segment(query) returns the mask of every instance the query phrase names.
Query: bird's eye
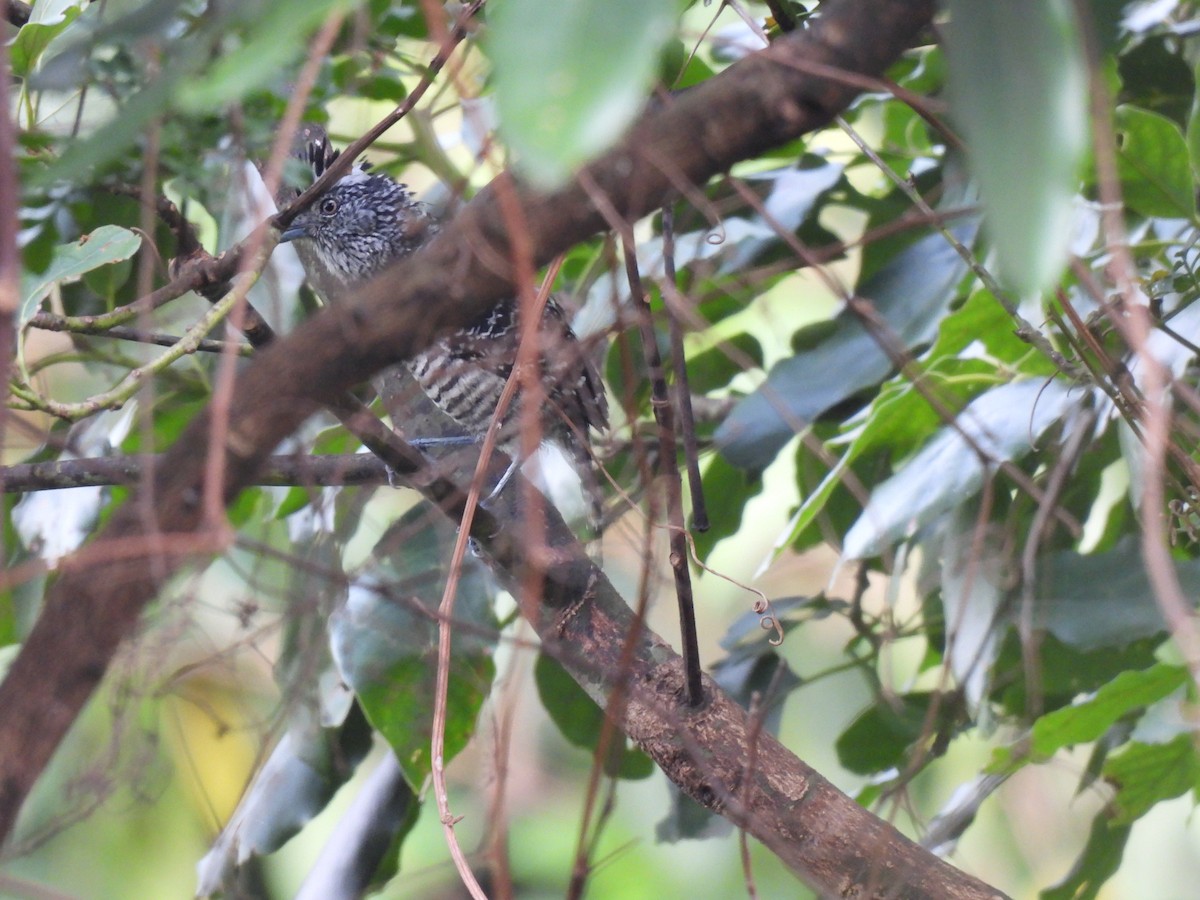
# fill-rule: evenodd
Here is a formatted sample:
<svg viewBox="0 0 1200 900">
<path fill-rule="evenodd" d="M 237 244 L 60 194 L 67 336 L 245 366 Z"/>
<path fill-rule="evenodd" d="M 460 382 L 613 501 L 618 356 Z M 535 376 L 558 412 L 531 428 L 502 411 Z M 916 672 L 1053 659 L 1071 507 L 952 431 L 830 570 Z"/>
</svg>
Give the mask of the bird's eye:
<svg viewBox="0 0 1200 900">
<path fill-rule="evenodd" d="M 321 202 L 320 211 L 323 215 L 330 216 L 336 212 L 338 208 L 338 203 L 336 199 L 332 198 L 326 198 Z"/>
</svg>

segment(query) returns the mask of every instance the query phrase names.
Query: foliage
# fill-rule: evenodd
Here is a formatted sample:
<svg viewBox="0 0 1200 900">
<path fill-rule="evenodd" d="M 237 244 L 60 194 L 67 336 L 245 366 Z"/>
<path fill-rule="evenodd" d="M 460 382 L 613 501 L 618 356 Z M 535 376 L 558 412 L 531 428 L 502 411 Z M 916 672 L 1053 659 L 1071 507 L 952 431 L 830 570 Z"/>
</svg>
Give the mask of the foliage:
<svg viewBox="0 0 1200 900">
<path fill-rule="evenodd" d="M 720 597 L 720 577 L 760 577 L 769 605 L 743 618 L 709 613 L 701 626 L 722 641 L 708 668 L 772 729 L 837 764 L 838 783 L 883 815 L 912 811 L 904 827 L 944 848 L 971 841 L 1002 783 L 1044 771 L 1103 802 L 1086 807 L 1076 844 L 1053 859 L 1061 881 L 1030 883 L 1002 860 L 983 873 L 1008 891 L 1095 897 L 1145 820 L 1163 802 L 1200 791 L 1186 615 L 1173 636 L 1156 587 L 1170 573 L 1191 603 L 1200 589 L 1198 414 L 1200 95 L 1194 77 L 1200 10 L 1192 3 L 997 4 L 951 0 L 944 42 L 913 48 L 887 75 L 900 91 L 869 90 L 829 128 L 747 162 L 636 227 L 637 260 L 667 355 L 669 314 L 682 322 L 712 531 L 694 534 L 698 595 Z M 149 252 L 169 260 L 189 229 L 210 254 L 235 244 L 264 214 L 248 200 L 249 161 L 265 160 L 317 29 L 338 25 L 303 112 L 345 144 L 419 86 L 450 22 L 426 22 L 428 4 L 41 0 L 8 49 L 16 94 L 23 273 L 10 394 L 5 465 L 152 452 L 169 444 L 215 392 L 220 356 L 113 339 L 112 327 L 202 335 L 220 324 L 205 300 L 191 292 L 151 312 L 130 305 L 168 280 Z M 438 606 L 449 572 L 454 529 L 402 491 L 302 484 L 247 490 L 228 513 L 238 536 L 231 550 L 175 581 L 98 705 L 114 709 L 106 741 L 171 745 L 155 757 L 191 773 L 224 833 L 202 871 L 202 887 L 232 889 L 324 810 L 375 742 L 395 753 L 408 791 L 419 795 L 428 777 Z M 403 174 L 433 203 L 481 188 L 513 157 L 519 172 L 542 184 L 558 183 L 612 141 L 651 94 L 711 79 L 771 36 L 705 4 L 495 1 L 421 103 L 369 152 L 378 168 Z M 595 773 L 626 799 L 651 769 L 547 653 L 532 666 L 537 696 L 565 739 L 515 740 L 504 724 L 528 649 L 508 597 L 468 553 L 456 605 L 446 758 L 462 753 L 474 768 L 506 768 L 507 740 L 558 771 L 537 784 L 570 791 L 571 811 L 547 798 L 555 868 L 513 844 L 518 878 L 532 891 L 565 883 L 577 845 L 614 852 L 646 811 L 615 819 L 588 786 L 588 755 L 609 740 Z M 607 236 L 579 245 L 564 259 L 558 290 L 575 303 L 579 335 L 605 341 L 604 375 L 620 418 L 601 454 L 616 484 L 603 563 L 626 584 L 638 583 L 642 557 L 663 563 L 628 498 L 642 496 L 653 417 L 623 265 Z M 75 742 L 24 823 L 11 872 L 41 880 L 58 844 L 39 845 L 119 784 L 148 795 L 126 748 L 97 763 Z M 125 488 L 74 488 L 48 509 L 35 492 L 4 505 L 8 569 L 68 554 L 129 495 Z M 233 814 L 236 785 L 185 759 L 204 730 L 253 735 L 265 761 Z M 295 260 L 278 251 L 248 297 L 281 330 L 307 313 Z M 1152 356 L 1172 379 L 1163 508 L 1144 508 L 1154 474 L 1143 439 L 1156 425 Z M 0 605 L 0 665 L 29 629 L 46 579 L 11 584 Z M 316 418 L 284 448 L 294 454 L 352 453 L 356 445 L 329 417 Z M 408 889 L 398 846 L 424 840 L 405 804 L 377 878 L 398 896 Z M 656 831 L 667 840 L 718 833 L 706 812 L 673 799 Z M 786 715 L 847 673 L 855 683 L 830 702 L 841 715 L 789 730 Z M 841 556 L 825 590 L 767 589 L 798 564 L 829 566 L 825 545 Z M 146 177 L 191 225 L 147 216 L 137 197 Z M 1169 573 L 1142 555 L 1143 528 L 1171 537 Z M 92 765 L 105 775 L 57 806 L 52 788 Z M 173 703 L 207 710 L 210 718 L 168 725 Z M 1090 96 L 1096 147 L 1090 154 L 1085 111 Z M 966 800 L 954 786 L 993 785 Z M 583 829 L 594 813 L 608 842 Z M 732 890 L 743 883 L 729 844 Z"/>
</svg>

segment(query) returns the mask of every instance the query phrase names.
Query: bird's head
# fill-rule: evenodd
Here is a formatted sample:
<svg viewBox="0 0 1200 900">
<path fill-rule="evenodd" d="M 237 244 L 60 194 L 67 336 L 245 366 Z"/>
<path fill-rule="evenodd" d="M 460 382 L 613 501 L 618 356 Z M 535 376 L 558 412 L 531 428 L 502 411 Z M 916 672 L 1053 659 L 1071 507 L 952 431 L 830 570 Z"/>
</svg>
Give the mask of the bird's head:
<svg viewBox="0 0 1200 900">
<path fill-rule="evenodd" d="M 317 198 L 310 207 L 298 215 L 281 235 L 281 242 L 301 241 L 302 258 L 309 255 L 347 287 L 361 284 L 380 271 L 420 247 L 435 229 L 434 223 L 425 205 L 415 199 L 405 186 L 382 174 L 372 174 L 357 166 Z"/>
</svg>

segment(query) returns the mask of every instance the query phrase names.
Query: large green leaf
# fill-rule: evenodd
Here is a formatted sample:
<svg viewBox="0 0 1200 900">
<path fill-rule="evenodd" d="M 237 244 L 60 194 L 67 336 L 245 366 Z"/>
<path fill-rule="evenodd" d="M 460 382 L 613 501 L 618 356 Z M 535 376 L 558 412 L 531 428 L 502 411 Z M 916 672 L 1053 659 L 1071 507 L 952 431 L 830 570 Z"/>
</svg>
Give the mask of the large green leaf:
<svg viewBox="0 0 1200 900">
<path fill-rule="evenodd" d="M 1117 166 L 1123 197 L 1128 207 L 1146 217 L 1184 218 L 1195 214 L 1195 204 L 1190 155 L 1185 137 L 1178 125 L 1164 116 L 1128 105 L 1116 109 L 1116 128 L 1119 142 Z"/>
<path fill-rule="evenodd" d="M 1052 374 L 1051 367 L 1014 334 L 1011 317 L 988 291 L 975 291 L 963 306 L 940 322 L 937 341 L 921 361 L 925 368 L 925 382 L 936 387 L 937 393 L 944 401 L 957 400 L 963 405 L 991 384 L 995 376 L 995 364 L 963 352 L 978 347 L 1008 367 L 1031 374 Z M 938 430 L 943 420 L 907 376 L 897 376 L 881 388 L 867 409 L 846 424 L 847 434 L 830 442 L 849 446 L 815 489 L 807 494 L 775 546 L 780 549 L 790 546 L 811 526 L 855 461 L 874 451 L 886 449 L 894 459 L 905 457 Z"/>
<path fill-rule="evenodd" d="M 1107 553 L 1088 555 L 1067 551 L 1050 554 L 1039 563 L 1041 574 L 1038 590 L 1038 622 L 1063 642 L 1083 650 L 1123 646 L 1134 640 L 1160 634 L 1167 629 L 1147 576 L 1138 541 L 1128 536 Z M 1175 563 L 1176 573 L 1188 597 L 1200 597 L 1200 561 L 1182 560 Z"/>
<path fill-rule="evenodd" d="M 1088 135 L 1085 98 L 1086 76 L 1068 0 L 947 0 L 952 19 L 945 29 L 952 109 L 968 141 L 973 172 L 980 183 L 987 231 L 996 249 L 998 273 L 1003 281 L 1024 294 L 1042 291 L 1056 281 L 1067 259 L 1072 207 Z"/>
<path fill-rule="evenodd" d="M 438 650 L 437 609 L 454 540 L 453 529 L 439 519 L 431 519 L 428 510 L 418 507 L 394 524 L 376 546 L 376 554 L 386 556 L 386 563 L 352 585 L 344 608 L 331 617 L 329 629 L 334 658 L 344 681 L 354 690 L 370 722 L 391 745 L 410 785 L 418 791 L 431 769 L 430 751 Z M 481 563 L 470 556 L 464 562 L 455 604 L 445 728 L 445 758 L 447 762 L 464 747 L 473 733 L 479 708 L 490 690 L 494 672 L 490 636 L 497 631 L 491 604 L 494 587 Z"/>
<path fill-rule="evenodd" d="M 1042 716 L 1034 725 L 1032 731 L 1032 752 L 1038 757 L 1047 758 L 1061 748 L 1098 739 L 1108 727 L 1127 714 L 1164 698 L 1186 682 L 1187 674 L 1184 667 L 1160 664 L 1146 670 L 1123 672 L 1089 699 Z"/>
<path fill-rule="evenodd" d="M 85 0 L 40 0 L 33 8 L 29 21 L 18 32 L 10 47 L 10 63 L 13 76 L 26 79 L 33 71 L 39 59 L 52 42 L 76 19 L 86 4 Z"/>
<path fill-rule="evenodd" d="M 888 545 L 952 509 L 977 492 L 994 463 L 1020 458 L 1032 450 L 1041 434 L 1077 407 L 1083 395 L 1074 394 L 1060 381 L 1029 380 L 1002 385 L 978 397 L 958 418 L 955 427 L 946 427 L 902 468 L 872 492 L 869 502 L 844 539 L 843 552 L 847 559 L 869 558 L 883 551 Z M 981 462 L 979 451 L 984 453 L 989 464 Z"/>
<path fill-rule="evenodd" d="M 282 70 L 303 54 L 308 33 L 317 27 L 335 5 L 348 5 L 342 0 L 309 0 L 303 4 L 269 4 L 262 14 L 251 21 L 241 46 L 235 51 L 223 54 L 202 78 L 188 80 L 181 87 L 178 96 L 180 106 L 192 112 L 216 110 L 277 79 Z"/>
<path fill-rule="evenodd" d="M 1011 767 L 1019 767 L 1029 760 L 1037 762 L 1049 759 L 1060 749 L 1097 740 L 1112 726 L 1128 714 L 1146 707 L 1170 695 L 1187 681 L 1187 673 L 1183 667 L 1161 663 L 1144 670 L 1123 672 L 1086 699 L 1043 715 L 1033 725 L 1029 738 L 1028 758 L 1016 748 L 1006 748 L 996 753 L 989 767 L 991 771 L 1003 771 Z"/>
<path fill-rule="evenodd" d="M 1172 799 L 1188 792 L 1200 789 L 1200 760 L 1197 756 L 1193 735 L 1186 733 L 1177 736 L 1167 743 L 1157 744 L 1132 743 L 1122 754 L 1110 758 L 1104 768 L 1104 776 L 1117 787 L 1114 824 L 1121 825 L 1130 823 L 1141 817 L 1160 801 Z"/>
<path fill-rule="evenodd" d="M 544 653 L 539 653 L 535 665 L 534 674 L 538 693 L 544 707 L 562 734 L 571 744 L 592 751 L 597 747 L 604 726 L 605 712 L 567 673 L 560 663 Z M 605 772 L 611 776 L 629 779 L 647 778 L 654 770 L 653 763 L 645 753 L 629 744 L 623 733 L 614 728 L 604 764 Z"/>
<path fill-rule="evenodd" d="M 656 73 L 659 52 L 673 31 L 677 13 L 676 0 L 505 0 L 492 11 L 486 45 L 493 64 L 496 102 L 502 135 L 518 155 L 518 163 L 527 177 L 545 187 L 551 187 L 565 180 L 577 166 L 607 147 L 622 134 L 642 105 Z"/>
<path fill-rule="evenodd" d="M 137 251 L 143 239 L 137 234 L 119 226 L 105 225 L 82 237 L 78 241 L 58 247 L 48 268 L 39 274 L 27 274 L 22 278 L 19 323 L 24 326 L 36 312 L 38 306 L 56 284 L 75 279 L 99 267 L 128 259 Z"/>
<path fill-rule="evenodd" d="M 845 768 L 858 774 L 871 775 L 901 765 L 913 743 L 919 739 L 928 726 L 927 721 L 932 695 L 923 692 L 906 695 L 895 701 L 881 699 L 861 713 L 836 740 L 838 759 Z"/>
<path fill-rule="evenodd" d="M 1107 813 L 1102 812 L 1094 818 L 1085 847 L 1068 874 L 1057 884 L 1041 893 L 1041 900 L 1094 900 L 1102 886 L 1120 867 L 1125 847 L 1132 830 L 1131 825 L 1113 825 Z"/>
<path fill-rule="evenodd" d="M 855 316 L 844 312 L 838 316 L 827 338 L 772 367 L 765 384 L 741 401 L 717 430 L 715 439 L 724 456 L 733 464 L 748 469 L 763 469 L 794 434 L 838 403 L 884 380 L 894 366 L 875 338 Z M 892 334 L 908 348 L 931 341 L 966 270 L 966 264 L 939 233 L 925 237 L 900 253 L 856 289 L 858 294 L 873 301 L 876 310 Z M 959 240 L 969 244 L 975 234 L 974 224 L 955 229 Z"/>
</svg>

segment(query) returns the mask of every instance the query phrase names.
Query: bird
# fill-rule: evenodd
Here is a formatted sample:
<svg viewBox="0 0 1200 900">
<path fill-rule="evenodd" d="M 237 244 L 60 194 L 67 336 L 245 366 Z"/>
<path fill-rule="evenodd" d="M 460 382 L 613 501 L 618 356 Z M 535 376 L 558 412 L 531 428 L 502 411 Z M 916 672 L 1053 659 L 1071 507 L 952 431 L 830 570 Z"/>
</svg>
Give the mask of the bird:
<svg viewBox="0 0 1200 900">
<path fill-rule="evenodd" d="M 440 225 L 430 209 L 406 185 L 359 162 L 301 212 L 281 234 L 280 242 L 294 242 L 310 283 L 324 303 L 332 303 L 416 251 L 437 233 Z M 481 441 L 493 420 L 505 385 L 515 366 L 521 330 L 519 304 L 513 299 L 503 299 L 467 325 L 440 338 L 404 364 L 433 404 L 462 428 L 464 440 Z M 602 379 L 570 326 L 565 309 L 551 296 L 544 305 L 539 324 L 539 372 L 544 401 L 540 414 L 543 441 L 554 443 L 570 455 L 590 500 L 592 527 L 598 526 L 601 502 L 597 464 L 591 442 L 591 429 L 601 432 L 608 427 L 608 406 Z M 515 461 L 491 493 L 497 495 L 520 463 L 520 388 L 500 421 L 499 444 Z M 306 140 L 297 153 L 317 178 L 340 155 L 321 134 Z M 432 438 L 427 445 L 446 441 Z"/>
</svg>

